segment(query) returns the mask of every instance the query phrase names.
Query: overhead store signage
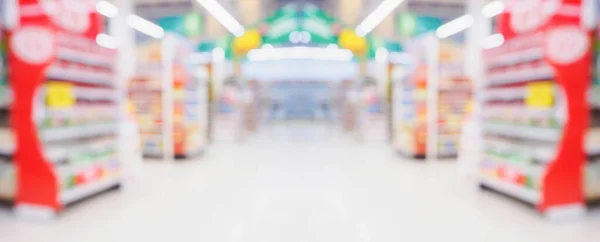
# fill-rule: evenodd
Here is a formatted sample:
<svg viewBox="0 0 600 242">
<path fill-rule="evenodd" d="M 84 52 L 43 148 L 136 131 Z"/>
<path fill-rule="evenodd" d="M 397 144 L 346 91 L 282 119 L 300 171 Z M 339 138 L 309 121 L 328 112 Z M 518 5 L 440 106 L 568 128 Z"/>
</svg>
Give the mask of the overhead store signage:
<svg viewBox="0 0 600 242">
<path fill-rule="evenodd" d="M 397 15 L 397 22 L 396 24 L 397 28 L 397 32 L 400 36 L 411 37 L 420 35 L 428 32 L 435 31 L 442 24 L 442 20 L 439 18 L 427 16 L 421 16 L 409 13 L 402 13 Z"/>
<path fill-rule="evenodd" d="M 233 49 L 236 55 L 243 55 L 245 54 L 249 51 L 253 49 L 260 48 L 262 43 L 262 37 L 258 30 L 259 29 L 247 29 L 243 35 L 235 39 L 233 43 Z"/>
<path fill-rule="evenodd" d="M 198 37 L 202 35 L 203 29 L 203 19 L 201 15 L 195 13 L 191 13 L 185 15 L 165 17 L 158 19 L 158 24 L 167 32 L 173 33 L 188 37 Z"/>
</svg>

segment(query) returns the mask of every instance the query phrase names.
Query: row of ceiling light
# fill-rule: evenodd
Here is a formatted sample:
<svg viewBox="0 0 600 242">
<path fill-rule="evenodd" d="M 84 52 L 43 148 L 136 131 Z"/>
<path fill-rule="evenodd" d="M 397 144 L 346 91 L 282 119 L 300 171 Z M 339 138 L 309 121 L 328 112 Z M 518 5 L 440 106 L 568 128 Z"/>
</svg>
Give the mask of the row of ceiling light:
<svg viewBox="0 0 600 242">
<path fill-rule="evenodd" d="M 446 38 L 465 30 L 471 27 L 474 23 L 474 17 L 470 14 L 465 14 L 439 27 L 436 31 L 436 36 L 440 38 Z M 481 13 L 484 17 L 488 18 L 492 18 L 498 15 L 503 12 L 505 7 L 503 1 L 499 0 L 495 0 L 487 4 L 482 8 Z M 494 34 L 485 38 L 482 43 L 482 47 L 485 49 L 495 48 L 503 44 L 504 40 L 504 36 L 501 34 Z"/>
<path fill-rule="evenodd" d="M 384 20 L 391 12 L 403 2 L 403 0 L 385 0 L 355 28 L 358 36 L 365 36 Z M 439 27 L 436 31 L 436 36 L 439 38 L 446 38 L 469 28 L 474 24 L 474 17 L 468 13 Z M 504 3 L 500 0 L 496 0 L 489 3 L 482 8 L 481 13 L 485 18 L 491 18 L 496 16 L 504 11 Z M 504 41 L 504 37 L 500 34 L 493 34 L 484 39 L 482 46 L 483 48 L 488 49 L 502 45 Z"/>
<path fill-rule="evenodd" d="M 244 27 L 215 0 L 197 0 L 211 15 L 229 31 L 236 36 L 242 36 L 245 31 Z M 155 38 L 159 39 L 163 37 L 165 33 L 163 28 L 141 17 L 134 14 L 129 14 L 126 18 L 126 23 L 131 27 L 136 30 Z M 96 8 L 97 12 L 109 18 L 113 18 L 119 16 L 119 10 L 116 6 L 109 2 L 102 0 L 96 3 Z M 117 41 L 111 36 L 104 34 L 99 34 L 96 40 L 102 46 L 109 48 L 117 48 Z"/>
<path fill-rule="evenodd" d="M 385 0 L 355 28 L 358 36 L 365 36 L 377 26 L 397 7 L 405 0 Z M 245 30 L 243 26 L 215 0 L 197 0 L 210 14 L 230 32 L 236 36 L 240 36 L 244 34 Z M 466 14 L 441 26 L 436 31 L 436 35 L 440 38 L 446 38 L 464 30 L 472 26 L 474 22 L 473 15 Z M 164 30 L 159 26 L 145 19 L 134 14 L 130 14 L 126 19 L 127 24 L 131 27 L 139 31 L 155 38 L 162 38 L 164 35 Z M 102 0 L 97 2 L 96 8 L 99 13 L 109 18 L 117 17 L 119 13 L 119 9 L 111 3 Z M 490 18 L 500 14 L 504 9 L 504 5 L 501 0 L 497 0 L 485 5 L 482 9 L 483 16 Z M 483 48 L 493 48 L 502 44 L 504 40 L 503 36 L 499 34 L 495 34 L 486 38 L 483 43 Z M 107 35 L 103 34 L 98 36 L 97 41 L 102 45 L 109 48 L 116 48 L 116 41 Z M 295 42 L 302 42 L 306 37 L 299 32 Z"/>
</svg>

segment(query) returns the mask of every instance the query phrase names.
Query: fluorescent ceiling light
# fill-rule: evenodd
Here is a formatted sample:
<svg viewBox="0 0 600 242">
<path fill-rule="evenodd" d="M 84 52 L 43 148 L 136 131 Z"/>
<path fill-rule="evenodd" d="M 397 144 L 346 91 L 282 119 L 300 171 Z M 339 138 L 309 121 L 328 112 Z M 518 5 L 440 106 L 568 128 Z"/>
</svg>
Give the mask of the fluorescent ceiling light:
<svg viewBox="0 0 600 242">
<path fill-rule="evenodd" d="M 357 35 L 361 36 L 365 36 L 370 32 L 386 18 L 399 4 L 403 2 L 403 0 L 385 0 L 372 12 L 356 27 L 356 31 Z"/>
<path fill-rule="evenodd" d="M 483 40 L 482 47 L 485 49 L 491 49 L 500 46 L 504 43 L 504 37 L 503 35 L 498 33 L 499 34 L 494 34 L 487 37 Z"/>
<path fill-rule="evenodd" d="M 503 1 L 499 0 L 497 0 L 489 3 L 482 8 L 482 12 L 481 10 L 483 16 L 489 18 L 493 17 L 503 12 L 504 10 L 504 5 Z"/>
<path fill-rule="evenodd" d="M 98 1 L 96 4 L 96 11 L 102 15 L 103 15 L 109 18 L 112 18 L 117 16 L 119 12 L 118 8 L 114 5 L 113 4 L 106 1 Z"/>
<path fill-rule="evenodd" d="M 105 34 L 101 33 L 96 36 L 96 41 L 98 45 L 109 49 L 115 49 L 118 47 L 118 43 L 115 37 Z"/>
<path fill-rule="evenodd" d="M 462 31 L 472 26 L 474 22 L 474 19 L 472 15 L 467 14 L 448 22 L 441 26 L 436 30 L 436 36 L 440 38 L 446 38 L 457 33 Z"/>
<path fill-rule="evenodd" d="M 228 12 L 217 2 L 214 0 L 197 0 L 210 14 L 230 32 L 236 36 L 241 36 L 244 34 L 245 30 L 243 26 Z"/>
<path fill-rule="evenodd" d="M 164 32 L 163 28 L 145 19 L 133 14 L 132 14 L 127 17 L 126 21 L 129 26 L 143 33 L 158 39 L 164 37 Z"/>
<path fill-rule="evenodd" d="M 284 48 L 256 49 L 250 51 L 247 56 L 250 61 L 264 61 L 273 60 L 296 59 L 321 60 L 325 60 L 348 61 L 352 60 L 353 56 L 352 51 L 345 49 L 319 48 L 309 47 L 286 47 Z"/>
</svg>

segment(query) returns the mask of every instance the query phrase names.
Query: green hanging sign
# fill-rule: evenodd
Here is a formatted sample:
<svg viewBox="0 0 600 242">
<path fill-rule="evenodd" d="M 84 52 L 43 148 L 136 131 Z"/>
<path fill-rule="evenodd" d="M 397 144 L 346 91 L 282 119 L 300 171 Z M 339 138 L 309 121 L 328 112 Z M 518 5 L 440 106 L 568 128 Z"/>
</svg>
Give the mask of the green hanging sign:
<svg viewBox="0 0 600 242">
<path fill-rule="evenodd" d="M 216 47 L 216 43 L 213 41 L 202 41 L 198 46 L 196 50 L 198 52 L 209 52 L 213 50 Z"/>
<path fill-rule="evenodd" d="M 183 25 L 184 33 L 186 36 L 193 37 L 199 37 L 203 34 L 204 20 L 202 17 L 202 15 L 194 13 L 190 13 L 190 14 L 185 15 L 183 19 Z"/>
<path fill-rule="evenodd" d="M 397 21 L 396 26 L 397 32 L 400 36 L 411 37 L 420 35 L 428 32 L 435 31 L 442 24 L 442 20 L 439 18 L 427 16 L 421 16 L 409 13 L 402 13 L 397 15 Z"/>
<path fill-rule="evenodd" d="M 202 35 L 203 29 L 203 19 L 201 15 L 194 13 L 178 16 L 171 16 L 165 17 L 158 19 L 158 25 L 162 27 L 166 32 L 174 33 L 182 36 L 191 37 L 198 37 Z"/>
</svg>

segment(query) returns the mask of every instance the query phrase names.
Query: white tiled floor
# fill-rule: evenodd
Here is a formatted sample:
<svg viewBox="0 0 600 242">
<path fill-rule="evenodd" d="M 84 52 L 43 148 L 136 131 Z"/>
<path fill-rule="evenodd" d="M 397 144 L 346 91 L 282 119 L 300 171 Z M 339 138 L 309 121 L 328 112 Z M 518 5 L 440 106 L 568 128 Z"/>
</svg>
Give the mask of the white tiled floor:
<svg viewBox="0 0 600 242">
<path fill-rule="evenodd" d="M 550 224 L 529 208 L 490 193 L 479 192 L 460 179 L 454 162 L 421 163 L 409 161 L 396 157 L 385 144 L 357 144 L 347 139 L 340 139 L 333 127 L 293 126 L 285 128 L 276 128 L 266 131 L 246 144 L 216 144 L 202 159 L 173 164 L 163 163 L 149 163 L 144 166 L 144 175 L 136 184 L 118 192 L 110 193 L 70 208 L 55 221 L 48 223 L 34 223 L 16 220 L 7 210 L 0 210 L 0 242 L 92 242 L 169 241 L 176 242 L 199 241 L 222 242 L 384 242 L 412 241 L 513 242 L 600 242 L 600 214 L 595 212 L 583 221 L 569 224 Z"/>
</svg>

